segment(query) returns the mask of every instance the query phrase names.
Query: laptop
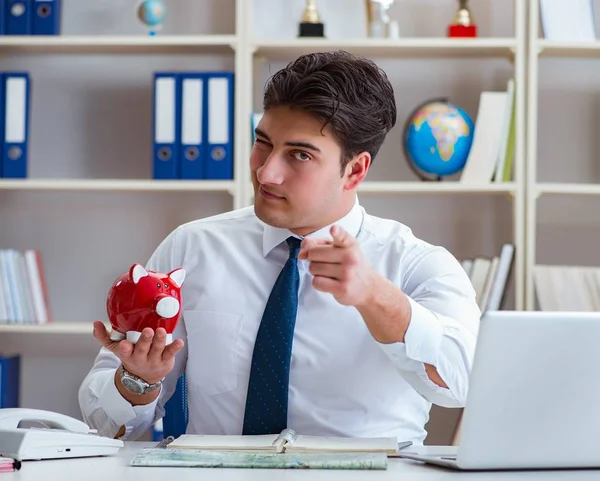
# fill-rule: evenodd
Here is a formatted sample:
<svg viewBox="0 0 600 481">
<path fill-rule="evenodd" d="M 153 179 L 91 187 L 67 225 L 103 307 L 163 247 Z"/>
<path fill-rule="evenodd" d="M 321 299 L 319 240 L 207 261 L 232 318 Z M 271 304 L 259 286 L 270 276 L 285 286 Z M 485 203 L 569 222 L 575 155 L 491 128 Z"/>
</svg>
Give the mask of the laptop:
<svg viewBox="0 0 600 481">
<path fill-rule="evenodd" d="M 470 385 L 461 425 L 461 438 L 458 446 L 422 446 L 406 448 L 398 453 L 400 457 L 461 470 L 557 469 L 576 468 L 600 468 L 600 312 L 492 311 L 482 316 L 470 379 Z"/>
</svg>

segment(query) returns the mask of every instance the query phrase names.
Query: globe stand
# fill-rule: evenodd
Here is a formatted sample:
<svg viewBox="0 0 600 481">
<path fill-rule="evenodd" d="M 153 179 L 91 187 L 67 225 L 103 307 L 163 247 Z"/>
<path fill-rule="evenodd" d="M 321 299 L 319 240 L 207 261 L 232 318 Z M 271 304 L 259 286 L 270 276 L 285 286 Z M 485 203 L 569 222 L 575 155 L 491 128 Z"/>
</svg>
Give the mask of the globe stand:
<svg viewBox="0 0 600 481">
<path fill-rule="evenodd" d="M 426 182 L 442 182 L 442 176 L 434 174 L 430 174 L 423 172 L 415 166 L 413 162 L 410 161 L 410 156 L 406 148 L 406 137 L 412 120 L 418 111 L 428 104 L 436 102 L 444 103 L 448 103 L 449 99 L 446 97 L 442 97 L 438 98 L 432 98 L 418 105 L 407 117 L 404 126 L 404 140 L 402 144 L 405 158 L 409 167 L 420 180 Z"/>
<path fill-rule="evenodd" d="M 412 162 L 408 161 L 409 166 L 415 175 L 420 178 L 421 181 L 426 182 L 441 182 L 443 178 L 443 177 L 438 175 L 432 174 L 427 174 L 418 169 Z"/>
</svg>

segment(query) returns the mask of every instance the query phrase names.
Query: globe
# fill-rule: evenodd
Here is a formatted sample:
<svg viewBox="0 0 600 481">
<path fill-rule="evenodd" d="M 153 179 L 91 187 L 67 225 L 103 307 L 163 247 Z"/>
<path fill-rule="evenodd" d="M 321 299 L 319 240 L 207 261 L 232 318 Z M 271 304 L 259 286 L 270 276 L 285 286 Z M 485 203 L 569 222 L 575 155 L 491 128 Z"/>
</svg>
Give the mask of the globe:
<svg viewBox="0 0 600 481">
<path fill-rule="evenodd" d="M 154 29 L 161 26 L 165 19 L 166 15 L 166 6 L 162 0 L 143 0 L 138 7 L 138 17 L 142 23 Z"/>
<path fill-rule="evenodd" d="M 460 171 L 465 165 L 472 144 L 474 125 L 469 115 L 462 109 L 445 100 L 436 99 L 428 101 L 418 106 L 407 120 L 404 135 L 404 148 L 406 156 L 413 170 L 424 180 L 431 180 L 432 175 L 439 181 L 443 176 L 448 176 Z"/>
</svg>

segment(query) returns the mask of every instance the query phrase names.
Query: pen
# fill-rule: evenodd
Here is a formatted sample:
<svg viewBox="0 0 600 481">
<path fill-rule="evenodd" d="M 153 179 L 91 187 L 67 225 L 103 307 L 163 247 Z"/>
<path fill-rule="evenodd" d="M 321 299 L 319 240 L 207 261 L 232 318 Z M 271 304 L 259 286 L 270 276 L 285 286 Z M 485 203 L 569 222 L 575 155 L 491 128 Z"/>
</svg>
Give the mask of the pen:
<svg viewBox="0 0 600 481">
<path fill-rule="evenodd" d="M 164 448 L 173 441 L 174 441 L 174 437 L 172 436 L 167 436 L 167 437 L 160 441 L 156 446 L 156 448 Z"/>
</svg>

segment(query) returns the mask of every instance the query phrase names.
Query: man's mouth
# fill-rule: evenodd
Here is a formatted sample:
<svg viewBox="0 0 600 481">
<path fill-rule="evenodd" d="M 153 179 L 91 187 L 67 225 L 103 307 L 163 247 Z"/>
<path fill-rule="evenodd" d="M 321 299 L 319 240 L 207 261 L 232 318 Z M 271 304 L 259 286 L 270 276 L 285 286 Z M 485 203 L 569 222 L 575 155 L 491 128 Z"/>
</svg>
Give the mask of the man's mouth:
<svg viewBox="0 0 600 481">
<path fill-rule="evenodd" d="M 264 187 L 260 185 L 259 190 L 260 194 L 265 198 L 271 200 L 277 200 L 284 199 L 284 197 L 276 194 L 268 190 Z"/>
</svg>

